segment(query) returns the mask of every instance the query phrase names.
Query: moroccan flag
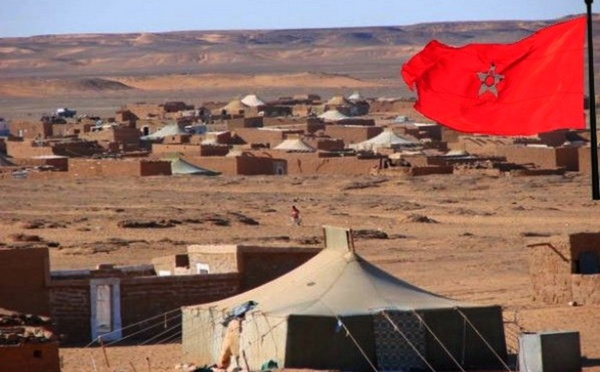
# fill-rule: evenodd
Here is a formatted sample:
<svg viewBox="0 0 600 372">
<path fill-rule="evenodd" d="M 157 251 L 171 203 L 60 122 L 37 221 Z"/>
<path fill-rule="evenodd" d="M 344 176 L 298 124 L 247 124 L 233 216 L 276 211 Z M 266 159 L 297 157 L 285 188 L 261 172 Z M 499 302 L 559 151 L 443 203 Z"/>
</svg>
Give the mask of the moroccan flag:
<svg viewBox="0 0 600 372">
<path fill-rule="evenodd" d="M 406 84 L 417 91 L 417 101 L 414 107 L 425 116 L 441 124 L 462 132 L 512 136 L 519 135 L 530 135 L 566 128 L 585 129 L 583 79 L 584 46 L 586 17 L 579 17 L 543 29 L 520 41 L 510 44 L 471 44 L 461 47 L 452 47 L 433 40 L 402 66 L 401 74 Z"/>
</svg>

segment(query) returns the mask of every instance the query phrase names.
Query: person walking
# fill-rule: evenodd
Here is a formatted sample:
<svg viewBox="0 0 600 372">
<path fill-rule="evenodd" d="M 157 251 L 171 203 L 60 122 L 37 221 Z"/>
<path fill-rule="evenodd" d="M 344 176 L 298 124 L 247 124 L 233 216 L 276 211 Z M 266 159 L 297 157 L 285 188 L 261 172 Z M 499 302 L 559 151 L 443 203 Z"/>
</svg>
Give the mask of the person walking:
<svg viewBox="0 0 600 372">
<path fill-rule="evenodd" d="M 301 220 L 300 213 L 299 209 L 294 205 L 293 204 L 292 209 L 291 216 L 292 224 L 298 226 L 301 224 Z"/>
</svg>

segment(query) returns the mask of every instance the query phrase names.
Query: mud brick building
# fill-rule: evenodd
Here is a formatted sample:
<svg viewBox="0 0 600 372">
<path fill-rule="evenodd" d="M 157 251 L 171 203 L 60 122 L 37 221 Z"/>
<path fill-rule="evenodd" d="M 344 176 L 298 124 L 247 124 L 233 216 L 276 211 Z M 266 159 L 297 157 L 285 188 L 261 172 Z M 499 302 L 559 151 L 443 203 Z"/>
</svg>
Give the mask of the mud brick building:
<svg viewBox="0 0 600 372">
<path fill-rule="evenodd" d="M 575 233 L 565 237 L 543 241 L 528 246 L 529 252 L 529 269 L 531 277 L 534 300 L 552 304 L 565 304 L 571 302 L 578 304 L 600 304 L 600 233 Z"/>
<path fill-rule="evenodd" d="M 122 160 L 112 159 L 69 159 L 69 175 L 73 177 L 89 177 L 120 176 L 144 176 L 171 175 L 171 161 L 139 159 L 126 159 Z"/>
<path fill-rule="evenodd" d="M 319 249 L 311 248 L 240 246 L 190 246 L 187 254 L 156 258 L 152 264 L 119 267 L 109 264 L 99 265 L 96 269 L 50 271 L 48 248 L 0 249 L 0 272 L 11 274 L 0 276 L 0 306 L 10 310 L 50 316 L 54 322 L 56 334 L 64 335 L 63 342 L 70 344 L 88 343 L 100 336 L 106 341 L 119 339 L 127 336 L 143 339 L 154 336 L 168 329 L 175 333 L 179 327 L 181 306 L 204 303 L 232 296 L 244 290 L 253 288 L 286 273 L 305 262 L 318 253 Z"/>
</svg>

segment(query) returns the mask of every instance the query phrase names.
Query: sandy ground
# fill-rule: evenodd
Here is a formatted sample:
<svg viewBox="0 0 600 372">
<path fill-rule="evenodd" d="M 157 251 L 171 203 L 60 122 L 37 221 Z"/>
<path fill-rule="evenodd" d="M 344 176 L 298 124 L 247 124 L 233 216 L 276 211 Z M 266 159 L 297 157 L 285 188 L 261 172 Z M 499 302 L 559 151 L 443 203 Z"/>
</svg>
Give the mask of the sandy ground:
<svg viewBox="0 0 600 372">
<path fill-rule="evenodd" d="M 399 178 L 322 176 L 304 177 L 164 177 L 70 180 L 3 179 L 0 206 L 0 242 L 8 243 L 14 233 L 35 234 L 46 240 L 60 243 L 60 247 L 51 249 L 51 265 L 53 269 L 92 267 L 100 263 L 130 264 L 147 263 L 154 257 L 183 252 L 187 244 L 226 243 L 252 243 L 299 246 L 309 240 L 322 241 L 322 225 L 330 224 L 355 229 L 378 229 L 388 234 L 389 239 L 357 239 L 357 250 L 369 260 L 409 282 L 439 294 L 470 302 L 503 305 L 506 319 L 516 318 L 520 326 L 529 331 L 576 330 L 580 332 L 585 371 L 600 371 L 600 306 L 548 305 L 533 301 L 528 273 L 528 244 L 544 239 L 541 235 L 556 237 L 570 233 L 598 231 L 597 214 L 599 203 L 591 200 L 589 178 L 578 174 L 563 176 L 526 177 L 454 176 L 433 176 L 418 178 Z M 100 348 L 62 348 L 63 371 L 173 371 L 176 363 L 189 362 L 181 355 L 179 343 L 163 345 L 110 347 L 107 351 L 110 367 L 106 367 Z M 131 218 L 189 220 L 207 213 L 216 213 L 229 218 L 232 211 L 259 220 L 258 226 L 244 225 L 232 219 L 229 227 L 184 222 L 171 228 L 155 229 L 124 229 L 117 226 L 118 221 Z M 288 219 L 291 204 L 299 205 L 303 219 L 302 226 L 292 226 Z M 25 229 L 24 224 L 36 220 L 58 222 L 54 228 Z M 438 223 L 408 222 L 413 213 L 426 216 Z M 506 342 L 512 348 L 517 340 L 511 336 Z M 516 325 L 508 325 L 509 334 L 516 331 Z"/>
</svg>

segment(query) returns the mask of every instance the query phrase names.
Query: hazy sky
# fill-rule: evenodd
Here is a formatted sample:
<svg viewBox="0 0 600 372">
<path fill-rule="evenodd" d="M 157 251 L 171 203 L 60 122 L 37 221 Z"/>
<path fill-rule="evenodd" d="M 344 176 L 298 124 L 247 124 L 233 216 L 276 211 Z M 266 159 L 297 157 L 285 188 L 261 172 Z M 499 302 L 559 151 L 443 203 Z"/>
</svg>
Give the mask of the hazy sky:
<svg viewBox="0 0 600 372">
<path fill-rule="evenodd" d="M 539 20 L 552 19 L 568 15 L 586 13 L 585 0 L 249 0 L 245 1 L 237 0 L 1 0 L 0 19 L 0 37 L 25 36 L 50 34 L 85 33 L 154 32 L 186 30 L 273 29 L 401 25 L 429 22 L 467 20 L 499 20 L 516 19 Z M 593 7 L 600 7 L 600 0 Z"/>
</svg>

